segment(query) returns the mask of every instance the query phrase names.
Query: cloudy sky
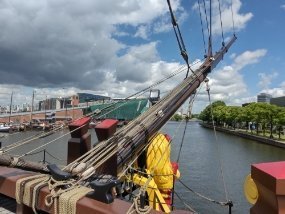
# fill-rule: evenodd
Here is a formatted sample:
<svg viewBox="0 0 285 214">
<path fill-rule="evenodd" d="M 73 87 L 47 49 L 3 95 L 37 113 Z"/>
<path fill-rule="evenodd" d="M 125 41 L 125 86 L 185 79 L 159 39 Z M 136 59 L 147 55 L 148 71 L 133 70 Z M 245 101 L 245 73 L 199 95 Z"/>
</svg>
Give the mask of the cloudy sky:
<svg viewBox="0 0 285 214">
<path fill-rule="evenodd" d="M 69 0 L 0 0 L 0 105 L 7 105 L 10 101 L 10 95 L 13 90 L 15 104 L 25 103 L 31 103 L 32 92 L 35 91 L 36 100 L 40 100 L 46 97 L 57 97 L 69 95 L 78 92 L 89 92 L 116 97 L 125 97 L 161 79 L 180 68 L 184 63 L 180 55 L 171 24 L 166 0 L 83 0 L 79 1 Z M 284 73 L 285 63 L 284 43 L 285 33 L 284 23 L 285 17 L 285 0 L 271 1 L 220 0 L 221 4 L 223 31 L 226 41 L 232 34 L 232 10 L 234 19 L 235 29 L 238 39 L 223 61 L 209 76 L 211 88 L 212 100 L 223 100 L 229 105 L 239 105 L 243 103 L 256 100 L 256 95 L 261 92 L 267 92 L 275 96 L 285 95 L 285 77 Z M 197 1 L 172 0 L 172 5 L 181 29 L 191 63 L 203 59 L 204 49 Z M 214 48 L 218 49 L 222 44 L 218 2 L 213 0 L 214 15 L 213 20 Z M 201 88 L 194 107 L 194 112 L 198 112 L 207 105 L 205 93 L 205 89 Z M 175 78 L 158 87 L 162 92 L 166 92 L 185 77 L 185 72 Z M 230 2 L 234 2 L 231 11 Z"/>
</svg>

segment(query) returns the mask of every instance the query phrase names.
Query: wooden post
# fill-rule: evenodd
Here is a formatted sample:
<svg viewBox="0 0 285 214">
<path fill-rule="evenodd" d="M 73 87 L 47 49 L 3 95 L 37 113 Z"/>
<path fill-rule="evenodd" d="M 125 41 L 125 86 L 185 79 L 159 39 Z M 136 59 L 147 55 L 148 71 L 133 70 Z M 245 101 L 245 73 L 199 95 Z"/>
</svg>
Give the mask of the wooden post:
<svg viewBox="0 0 285 214">
<path fill-rule="evenodd" d="M 34 210 L 33 212 L 32 208 L 29 207 L 24 204 L 17 204 L 16 207 L 16 213 L 19 214 L 34 214 Z"/>
<path fill-rule="evenodd" d="M 91 136 L 88 130 L 90 119 L 89 117 L 86 117 L 75 121 L 69 125 L 69 128 L 71 132 L 71 138 L 68 142 L 68 155 L 67 160 L 68 164 L 72 162 L 84 154 L 91 149 Z"/>
<path fill-rule="evenodd" d="M 98 140 L 99 141 L 103 141 L 113 136 L 113 135 L 116 131 L 117 123 L 118 125 L 118 120 L 108 119 L 106 119 L 96 126 L 95 129 Z M 107 174 L 115 176 L 117 176 L 117 167 L 114 166 L 117 166 L 117 153 L 114 155 L 102 164 L 97 170 L 97 172 L 99 172 L 103 174 Z"/>
</svg>

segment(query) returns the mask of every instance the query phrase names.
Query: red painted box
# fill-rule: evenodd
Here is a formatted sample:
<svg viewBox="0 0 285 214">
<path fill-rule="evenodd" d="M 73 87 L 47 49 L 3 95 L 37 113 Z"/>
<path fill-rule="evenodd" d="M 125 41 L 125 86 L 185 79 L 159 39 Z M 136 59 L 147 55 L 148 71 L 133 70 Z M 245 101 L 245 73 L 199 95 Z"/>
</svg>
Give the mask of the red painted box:
<svg viewBox="0 0 285 214">
<path fill-rule="evenodd" d="M 118 123 L 118 120 L 111 119 L 107 119 L 103 121 L 95 127 L 95 131 L 97 135 L 98 140 L 101 141 L 105 140 L 109 138 L 116 132 L 116 128 Z"/>
</svg>

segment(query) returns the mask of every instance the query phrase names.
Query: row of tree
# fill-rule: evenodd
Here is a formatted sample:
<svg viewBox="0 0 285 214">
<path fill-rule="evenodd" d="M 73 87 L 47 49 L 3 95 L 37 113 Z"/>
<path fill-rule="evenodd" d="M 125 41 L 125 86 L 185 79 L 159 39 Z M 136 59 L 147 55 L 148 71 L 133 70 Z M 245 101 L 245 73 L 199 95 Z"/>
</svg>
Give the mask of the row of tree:
<svg viewBox="0 0 285 214">
<path fill-rule="evenodd" d="M 270 134 L 270 138 L 273 138 L 273 130 L 278 130 L 279 138 L 280 138 L 282 128 L 285 124 L 285 107 L 280 107 L 266 103 L 251 103 L 244 107 L 236 106 L 228 106 L 222 101 L 217 101 L 212 104 L 212 108 L 209 104 L 200 114 L 198 118 L 206 122 L 211 122 L 213 118 L 217 126 L 218 125 L 223 125 L 230 126 L 235 129 L 237 125 L 240 127 L 250 128 L 251 132 L 254 128 L 256 130 L 256 134 L 259 134 L 261 128 L 262 129 L 264 136 L 267 130 Z"/>
</svg>

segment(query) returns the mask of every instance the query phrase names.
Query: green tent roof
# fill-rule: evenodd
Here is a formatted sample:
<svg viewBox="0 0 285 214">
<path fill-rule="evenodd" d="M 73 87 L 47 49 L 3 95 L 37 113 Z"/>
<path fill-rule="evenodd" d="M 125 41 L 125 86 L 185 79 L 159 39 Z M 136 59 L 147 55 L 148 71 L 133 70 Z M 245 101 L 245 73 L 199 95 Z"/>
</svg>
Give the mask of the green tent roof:
<svg viewBox="0 0 285 214">
<path fill-rule="evenodd" d="M 100 118 L 103 119 L 108 118 L 122 120 L 132 120 L 138 116 L 143 112 L 147 110 L 148 106 L 147 108 L 148 99 L 129 99 L 131 100 L 127 100 L 119 101 L 115 103 L 99 104 L 91 106 L 90 107 L 90 111 L 92 112 L 96 111 L 101 110 L 101 113 L 96 115 L 96 118 Z"/>
</svg>

